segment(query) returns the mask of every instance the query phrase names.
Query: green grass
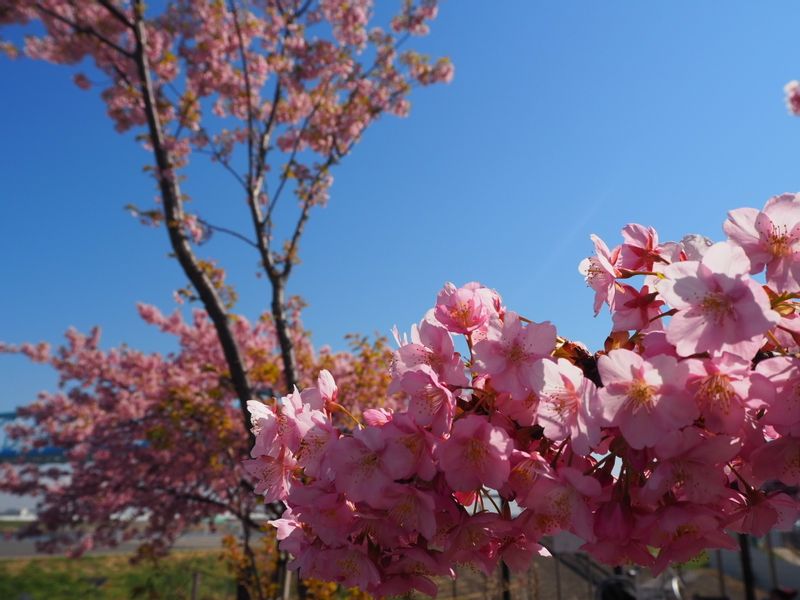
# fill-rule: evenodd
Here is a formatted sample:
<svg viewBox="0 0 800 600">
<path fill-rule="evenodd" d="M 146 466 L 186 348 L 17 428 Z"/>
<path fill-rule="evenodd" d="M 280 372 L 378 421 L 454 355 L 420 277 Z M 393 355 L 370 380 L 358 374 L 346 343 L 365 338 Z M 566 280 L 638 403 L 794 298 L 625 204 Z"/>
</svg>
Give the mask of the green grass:
<svg viewBox="0 0 800 600">
<path fill-rule="evenodd" d="M 684 563 L 680 564 L 680 567 L 685 570 L 690 570 L 706 568 L 710 567 L 710 556 L 708 551 L 704 551 L 699 554 L 692 559 Z"/>
<path fill-rule="evenodd" d="M 85 599 L 109 600 L 137 598 L 149 600 L 174 599 L 190 599 L 194 573 L 199 573 L 197 600 L 227 600 L 235 597 L 235 582 L 218 557 L 219 552 L 176 552 L 156 564 L 130 564 L 127 556 L 120 555 L 96 557 L 84 557 L 79 559 L 55 558 L 17 559 L 0 561 L 0 598 L 7 600 L 29 599 L 34 600 L 66 600 Z"/>
<path fill-rule="evenodd" d="M 19 529 L 26 525 L 31 523 L 27 521 L 0 521 L 0 532 L 15 532 Z"/>
</svg>

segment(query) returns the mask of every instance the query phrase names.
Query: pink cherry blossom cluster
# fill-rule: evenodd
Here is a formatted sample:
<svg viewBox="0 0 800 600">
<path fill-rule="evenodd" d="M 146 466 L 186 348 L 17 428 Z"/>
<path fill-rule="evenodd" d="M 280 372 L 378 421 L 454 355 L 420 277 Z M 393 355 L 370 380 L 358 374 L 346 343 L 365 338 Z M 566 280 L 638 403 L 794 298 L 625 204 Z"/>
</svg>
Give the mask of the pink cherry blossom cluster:
<svg viewBox="0 0 800 600">
<path fill-rule="evenodd" d="M 147 114 L 141 89 L 142 77 L 136 57 L 139 43 L 144 43 L 144 55 L 157 102 L 156 108 L 174 169 L 186 166 L 194 153 L 204 154 L 231 169 L 239 169 L 237 155 L 258 145 L 259 172 L 269 170 L 270 162 L 286 165 L 277 176 L 295 181 L 294 192 L 300 200 L 324 205 L 333 179 L 328 169 L 350 151 L 367 128 L 385 114 L 408 115 L 412 88 L 451 81 L 455 69 L 448 58 L 432 59 L 422 53 L 405 47 L 406 37 L 426 35 L 437 14 L 437 0 L 420 0 L 398 3 L 398 12 L 381 26 L 377 20 L 374 0 L 266 0 L 255 2 L 204 0 L 176 0 L 149 4 L 134 0 L 39 0 L 0 0 L 0 26 L 38 24 L 28 29 L 23 49 L 0 37 L 0 52 L 61 64 L 77 64 L 89 58 L 95 66 L 91 77 L 79 72 L 73 78 L 80 89 L 103 86 L 101 94 L 117 130 L 123 132 L 147 125 Z M 136 34 L 137 19 L 142 19 L 140 34 Z M 265 129 L 254 132 L 263 122 Z"/>
<path fill-rule="evenodd" d="M 213 324 L 203 311 L 195 311 L 189 321 L 179 311 L 165 315 L 152 305 L 139 305 L 141 319 L 175 339 L 176 352 L 165 355 L 141 352 L 129 347 L 102 349 L 99 328 L 86 335 L 69 329 L 64 346 L 52 349 L 48 343 L 11 345 L 0 342 L 0 353 L 19 354 L 52 367 L 59 375 L 59 392 L 42 392 L 36 401 L 17 411 L 25 419 L 15 423 L 5 433 L 24 451 L 54 446 L 64 451 L 65 464 L 0 464 L 0 492 L 38 497 L 38 520 L 25 533 L 36 536 L 41 550 L 67 550 L 74 555 L 134 538 L 144 544 L 141 549 L 157 555 L 167 551 L 175 539 L 189 527 L 226 513 L 246 521 L 256 509 L 259 498 L 239 482 L 249 478 L 240 461 L 247 453 L 246 426 L 234 393 L 227 381 L 227 367 Z M 301 324 L 299 300 L 292 300 L 292 336 L 297 352 L 301 381 L 311 385 L 322 367 L 332 370 L 340 384 L 339 401 L 355 414 L 374 397 L 386 396 L 388 381 L 378 369 L 389 357 L 382 341 L 373 343 L 354 337 L 352 352 L 334 352 L 327 348 L 314 348 Z M 266 315 L 252 323 L 240 316 L 234 321 L 234 332 L 242 348 L 253 383 L 263 390 L 277 387 L 283 382 L 282 364 L 274 324 Z M 138 515 L 148 516 L 145 523 L 135 521 Z M 265 507 L 267 514 L 280 515 L 271 507 Z"/>
<path fill-rule="evenodd" d="M 784 87 L 786 102 L 787 107 L 790 113 L 796 116 L 800 116 L 800 82 L 794 80 L 787 83 Z"/>
<path fill-rule="evenodd" d="M 660 571 L 670 563 L 688 560 L 707 548 L 734 548 L 730 531 L 758 535 L 793 523 L 800 510 L 793 487 L 800 485 L 800 336 L 796 301 L 800 296 L 800 195 L 786 194 L 770 199 L 762 210 L 744 208 L 731 211 L 724 227 L 729 240 L 715 243 L 695 234 L 677 242 L 661 242 L 655 229 L 632 224 L 622 229 L 622 244 L 612 249 L 593 235 L 596 253 L 579 267 L 596 294 L 595 311 L 608 304 L 614 325 L 603 351 L 592 354 L 582 345 L 559 337 L 553 324 L 530 320 L 506 308 L 497 292 L 477 283 L 446 285 L 409 339 L 398 334 L 390 389 L 406 399 L 401 410 L 369 409 L 349 427 L 337 427 L 331 417 L 343 411 L 332 376 L 323 371 L 316 387 L 296 392 L 273 404 L 249 403 L 256 442 L 246 468 L 259 482 L 257 492 L 288 507 L 274 523 L 281 543 L 303 575 L 359 587 L 381 597 L 415 589 L 434 596 L 434 576 L 453 576 L 455 564 L 467 564 L 490 574 L 501 559 L 511 568 L 526 568 L 534 554 L 546 554 L 542 538 L 566 530 L 584 540 L 583 550 L 611 565 L 632 562 Z"/>
</svg>

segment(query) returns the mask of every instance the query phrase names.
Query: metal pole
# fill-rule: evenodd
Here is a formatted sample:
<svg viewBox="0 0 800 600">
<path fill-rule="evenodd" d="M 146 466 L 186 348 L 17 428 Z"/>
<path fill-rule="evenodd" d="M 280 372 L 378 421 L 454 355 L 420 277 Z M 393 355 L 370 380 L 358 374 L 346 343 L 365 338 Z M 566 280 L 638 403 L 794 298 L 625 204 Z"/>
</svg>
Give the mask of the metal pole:
<svg viewBox="0 0 800 600">
<path fill-rule="evenodd" d="M 587 585 L 587 600 L 593 600 L 593 586 L 591 574 L 591 566 L 589 557 L 585 555 L 581 555 L 585 566 L 585 574 Z"/>
<path fill-rule="evenodd" d="M 502 600 L 511 600 L 511 580 L 510 571 L 508 567 L 504 561 L 501 561 L 501 570 Z"/>
<path fill-rule="evenodd" d="M 553 558 L 555 565 L 556 589 L 556 594 L 557 600 L 562 600 L 562 590 L 560 574 L 560 569 L 559 560 L 554 553 Z"/>
<path fill-rule="evenodd" d="M 741 562 L 742 566 L 743 581 L 745 588 L 745 600 L 756 600 L 755 591 L 755 585 L 749 545 L 748 535 L 744 534 L 738 534 L 738 538 L 740 549 Z"/>
<path fill-rule="evenodd" d="M 198 571 L 193 572 L 191 592 L 191 600 L 197 600 L 198 596 L 198 592 L 201 574 Z"/>
<path fill-rule="evenodd" d="M 285 569 L 283 576 L 284 582 L 283 584 L 282 595 L 283 600 L 291 600 L 291 593 L 293 576 L 293 572 L 289 570 L 287 565 Z M 288 555 L 286 559 L 288 562 Z"/>
<path fill-rule="evenodd" d="M 768 558 L 769 569 L 770 575 L 771 589 L 775 591 L 779 587 L 777 574 L 773 547 L 771 537 L 771 532 L 768 532 L 765 539 Z"/>
<path fill-rule="evenodd" d="M 723 556 L 721 550 L 717 549 L 716 551 L 717 567 L 717 571 L 719 587 L 720 597 L 723 598 L 727 598 L 726 586 L 725 581 L 725 577 L 723 569 Z"/>
<path fill-rule="evenodd" d="M 531 600 L 532 578 L 532 572 L 535 567 L 535 563 L 531 563 L 528 570 L 527 569 L 526 578 L 527 581 L 525 598 L 527 600 Z"/>
</svg>

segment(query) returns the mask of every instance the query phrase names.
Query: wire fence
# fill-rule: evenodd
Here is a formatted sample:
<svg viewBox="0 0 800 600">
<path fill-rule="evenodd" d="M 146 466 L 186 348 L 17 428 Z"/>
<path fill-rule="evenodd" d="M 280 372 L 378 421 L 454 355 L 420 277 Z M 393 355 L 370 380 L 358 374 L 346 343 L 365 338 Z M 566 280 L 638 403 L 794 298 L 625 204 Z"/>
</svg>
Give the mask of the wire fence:
<svg viewBox="0 0 800 600">
<path fill-rule="evenodd" d="M 536 557 L 525 572 L 508 573 L 499 568 L 490 575 L 465 567 L 456 568 L 456 579 L 442 578 L 438 580 L 438 598 L 446 600 L 598 600 L 632 598 L 639 600 L 737 600 L 745 597 L 741 581 L 723 574 L 721 570 L 707 566 L 692 569 L 687 572 L 680 570 L 670 570 L 658 577 L 654 577 L 646 570 L 629 571 L 621 575 L 597 563 L 583 553 L 563 553 L 552 557 Z M 236 597 L 236 585 L 233 577 L 193 567 L 167 590 L 162 582 L 153 581 L 153 589 L 142 589 L 139 597 L 178 600 L 228 600 Z M 758 596 L 759 600 L 767 598 L 767 594 L 761 589 Z M 296 587 L 291 595 L 292 600 L 299 600 Z M 411 594 L 409 598 L 427 598 L 419 594 Z"/>
<path fill-rule="evenodd" d="M 746 598 L 741 578 L 732 570 L 741 557 L 735 552 L 712 552 L 707 562 L 701 562 L 655 577 L 645 570 L 630 570 L 620 573 L 597 563 L 585 554 L 578 552 L 558 552 L 552 557 L 536 557 L 525 571 L 512 573 L 499 568 L 488 575 L 468 567 L 457 567 L 457 579 L 442 578 L 438 579 L 438 598 L 448 600 L 605 600 L 609 598 L 635 598 L 641 600 L 713 600 Z M 135 584 L 128 575 L 130 598 L 184 600 L 227 600 L 236 598 L 236 584 L 234 576 L 223 568 L 217 568 L 218 560 L 198 557 L 187 564 L 149 571 L 138 576 Z M 778 555 L 777 564 L 771 564 L 764 556 L 763 565 L 758 562 L 760 552 L 772 551 L 772 545 L 763 540 L 752 540 L 752 549 L 758 589 L 757 599 L 784 597 L 771 595 L 765 591 L 778 589 L 780 585 L 795 587 L 790 576 L 800 577 L 800 553 L 794 553 L 797 561 L 794 565 Z M 49 595 L 28 591 L 22 584 L 13 589 L 10 596 L 0 593 L 4 600 L 31 600 L 75 597 L 118 598 L 120 575 L 98 569 L 90 577 L 78 575 L 74 590 L 94 590 L 80 596 Z M 291 597 L 298 600 L 296 584 Z M 306 600 L 315 600 L 314 595 L 308 595 Z M 792 550 L 781 544 L 778 549 Z"/>
</svg>

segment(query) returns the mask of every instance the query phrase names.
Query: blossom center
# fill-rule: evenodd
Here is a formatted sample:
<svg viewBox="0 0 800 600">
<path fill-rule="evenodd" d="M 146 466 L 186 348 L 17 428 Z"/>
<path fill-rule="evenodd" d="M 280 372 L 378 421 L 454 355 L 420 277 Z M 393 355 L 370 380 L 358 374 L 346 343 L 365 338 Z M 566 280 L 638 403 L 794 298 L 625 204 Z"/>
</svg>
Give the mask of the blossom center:
<svg viewBox="0 0 800 600">
<path fill-rule="evenodd" d="M 485 444 L 482 440 L 474 439 L 468 439 L 465 450 L 465 457 L 468 462 L 475 466 L 480 465 L 483 461 L 487 454 L 487 449 Z"/>
<path fill-rule="evenodd" d="M 587 284 L 591 285 L 596 279 L 605 280 L 609 275 L 607 271 L 596 257 L 590 257 L 584 274 L 586 278 Z"/>
<path fill-rule="evenodd" d="M 299 461 L 309 456 L 312 456 L 320 452 L 327 440 L 324 435 L 319 434 L 310 430 L 300 443 L 296 456 Z"/>
<path fill-rule="evenodd" d="M 390 510 L 390 514 L 395 521 L 402 526 L 408 522 L 410 517 L 414 515 L 416 511 L 415 503 L 411 497 L 407 496 L 399 502 Z"/>
<path fill-rule="evenodd" d="M 577 397 L 574 392 L 565 388 L 557 388 L 548 394 L 549 395 L 553 409 L 559 416 L 563 417 L 568 416 L 575 412 L 577 403 Z"/>
<path fill-rule="evenodd" d="M 431 350 L 426 349 L 426 358 L 425 362 L 435 370 L 439 370 L 443 366 L 444 362 L 442 357 L 435 352 Z"/>
<path fill-rule="evenodd" d="M 643 379 L 636 379 L 629 387 L 627 395 L 634 412 L 642 408 L 649 410 L 652 406 L 655 393 L 654 387 L 648 384 Z"/>
<path fill-rule="evenodd" d="M 450 307 L 449 312 L 450 318 L 455 322 L 465 328 L 469 327 L 473 324 L 471 316 L 473 311 L 471 305 L 466 303 L 458 303 L 454 306 Z"/>
<path fill-rule="evenodd" d="M 677 527 L 673 535 L 673 540 L 677 540 L 683 537 L 697 534 L 698 530 L 697 526 L 689 524 L 685 524 Z"/>
<path fill-rule="evenodd" d="M 732 303 L 728 297 L 720 293 L 713 292 L 706 295 L 701 302 L 700 306 L 704 313 L 719 323 L 726 318 L 732 316 L 733 312 L 733 308 Z"/>
<path fill-rule="evenodd" d="M 571 501 L 570 494 L 566 492 L 557 494 L 553 499 L 552 506 L 556 512 L 556 516 L 563 520 L 569 518 L 571 514 Z"/>
<path fill-rule="evenodd" d="M 343 557 L 338 559 L 337 563 L 342 574 L 342 575 L 337 578 L 343 581 L 346 576 L 351 576 L 353 575 L 358 576 L 361 572 L 361 567 L 355 559 L 352 556 L 346 555 Z"/>
<path fill-rule="evenodd" d="M 776 257 L 785 257 L 792 254 L 792 244 L 794 240 L 792 236 L 788 233 L 786 226 L 776 226 L 773 224 L 770 232 L 767 236 L 767 243 L 772 254 Z"/>
<path fill-rule="evenodd" d="M 537 406 L 540 400 L 538 394 L 531 392 L 527 394 L 524 400 L 524 404 L 527 409 L 532 409 Z"/>
<path fill-rule="evenodd" d="M 505 354 L 508 361 L 512 363 L 517 364 L 524 361 L 528 356 L 523 347 L 518 343 L 514 343 L 508 347 Z"/>
<path fill-rule="evenodd" d="M 377 453 L 372 452 L 364 455 L 359 464 L 361 476 L 366 478 L 371 476 L 373 472 L 378 468 L 379 458 Z"/>
<path fill-rule="evenodd" d="M 424 392 L 424 396 L 432 412 L 435 412 L 442 404 L 444 400 L 444 392 L 439 388 L 433 385 L 429 384 L 425 386 Z"/>
<path fill-rule="evenodd" d="M 420 439 L 417 435 L 411 435 L 403 436 L 399 440 L 403 447 L 404 447 L 415 457 L 419 456 L 421 452 L 422 447 L 422 443 Z"/>
<path fill-rule="evenodd" d="M 735 395 L 735 392 L 730 384 L 728 377 L 720 374 L 714 374 L 705 378 L 701 383 L 697 393 L 697 398 L 710 409 L 715 409 L 720 410 L 726 414 L 730 412 L 731 402 Z"/>
</svg>

